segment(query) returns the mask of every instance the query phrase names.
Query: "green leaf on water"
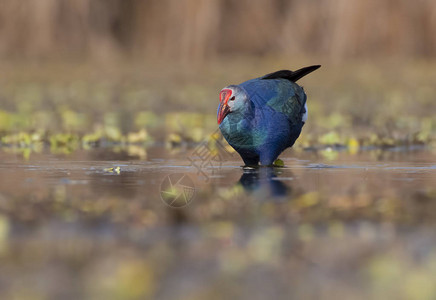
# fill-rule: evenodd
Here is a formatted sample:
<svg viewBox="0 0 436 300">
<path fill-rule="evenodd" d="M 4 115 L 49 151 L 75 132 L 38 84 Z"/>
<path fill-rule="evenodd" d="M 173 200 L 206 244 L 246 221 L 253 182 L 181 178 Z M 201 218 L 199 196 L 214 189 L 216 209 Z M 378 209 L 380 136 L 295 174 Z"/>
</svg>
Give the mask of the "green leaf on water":
<svg viewBox="0 0 436 300">
<path fill-rule="evenodd" d="M 114 167 L 112 167 L 106 168 L 103 170 L 106 172 L 113 173 L 117 174 L 117 175 L 121 173 L 121 168 L 118 166 Z"/>
<path fill-rule="evenodd" d="M 273 164 L 275 167 L 284 167 L 284 162 L 280 159 L 276 159 Z"/>
</svg>

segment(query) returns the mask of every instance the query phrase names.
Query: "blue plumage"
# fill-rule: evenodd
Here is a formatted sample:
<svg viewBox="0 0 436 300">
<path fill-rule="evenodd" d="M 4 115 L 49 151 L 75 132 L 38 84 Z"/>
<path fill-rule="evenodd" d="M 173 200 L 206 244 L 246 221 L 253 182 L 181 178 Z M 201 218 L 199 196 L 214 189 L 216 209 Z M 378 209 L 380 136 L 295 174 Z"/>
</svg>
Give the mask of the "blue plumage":
<svg viewBox="0 0 436 300">
<path fill-rule="evenodd" d="M 246 165 L 258 165 L 259 161 L 263 165 L 271 165 L 286 148 L 291 147 L 299 136 L 304 123 L 304 116 L 306 112 L 306 95 L 303 89 L 295 81 L 321 66 L 310 66 L 293 72 L 284 70 L 268 74 L 262 77 L 250 80 L 237 85 L 231 85 L 223 89 L 220 93 L 220 104 L 218 108 L 217 117 L 220 130 L 227 141 L 241 156 Z"/>
</svg>

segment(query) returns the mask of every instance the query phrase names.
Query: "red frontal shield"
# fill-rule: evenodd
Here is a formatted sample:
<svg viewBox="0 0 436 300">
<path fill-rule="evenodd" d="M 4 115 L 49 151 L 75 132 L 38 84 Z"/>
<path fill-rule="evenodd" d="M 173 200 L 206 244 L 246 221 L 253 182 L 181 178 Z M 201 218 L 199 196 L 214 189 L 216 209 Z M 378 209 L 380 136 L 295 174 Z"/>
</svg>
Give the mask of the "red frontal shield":
<svg viewBox="0 0 436 300">
<path fill-rule="evenodd" d="M 220 93 L 219 95 L 220 99 L 220 104 L 217 119 L 218 124 L 222 124 L 221 123 L 225 117 L 230 111 L 230 108 L 227 103 L 230 98 L 232 94 L 232 91 L 229 89 L 223 89 Z"/>
</svg>

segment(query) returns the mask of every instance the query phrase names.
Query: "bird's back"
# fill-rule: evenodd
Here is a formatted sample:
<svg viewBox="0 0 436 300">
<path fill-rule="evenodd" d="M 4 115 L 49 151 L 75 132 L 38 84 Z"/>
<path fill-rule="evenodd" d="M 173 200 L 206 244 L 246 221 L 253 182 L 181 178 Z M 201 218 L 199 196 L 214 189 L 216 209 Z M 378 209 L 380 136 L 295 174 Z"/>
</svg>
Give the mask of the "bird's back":
<svg viewBox="0 0 436 300">
<path fill-rule="evenodd" d="M 283 114 L 287 118 L 291 125 L 299 125 L 302 121 L 302 115 L 305 111 L 306 96 L 303 89 L 298 85 L 285 79 L 270 79 L 266 80 L 257 78 L 245 82 L 239 85 L 244 88 L 248 95 L 250 100 L 254 104 L 255 110 L 263 113 L 260 115 L 268 115 L 265 117 L 272 117 L 269 115 Z M 272 123 L 275 119 L 269 119 Z"/>
</svg>

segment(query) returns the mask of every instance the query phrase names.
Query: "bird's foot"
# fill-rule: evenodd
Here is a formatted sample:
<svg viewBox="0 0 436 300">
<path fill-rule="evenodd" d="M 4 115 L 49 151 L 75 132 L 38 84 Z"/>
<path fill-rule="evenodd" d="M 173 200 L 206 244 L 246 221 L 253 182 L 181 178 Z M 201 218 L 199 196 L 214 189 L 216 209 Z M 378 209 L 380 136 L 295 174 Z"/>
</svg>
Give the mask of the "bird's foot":
<svg viewBox="0 0 436 300">
<path fill-rule="evenodd" d="M 255 170 L 259 168 L 259 165 L 246 165 L 242 166 L 242 167 L 244 171 L 249 170 Z"/>
</svg>

